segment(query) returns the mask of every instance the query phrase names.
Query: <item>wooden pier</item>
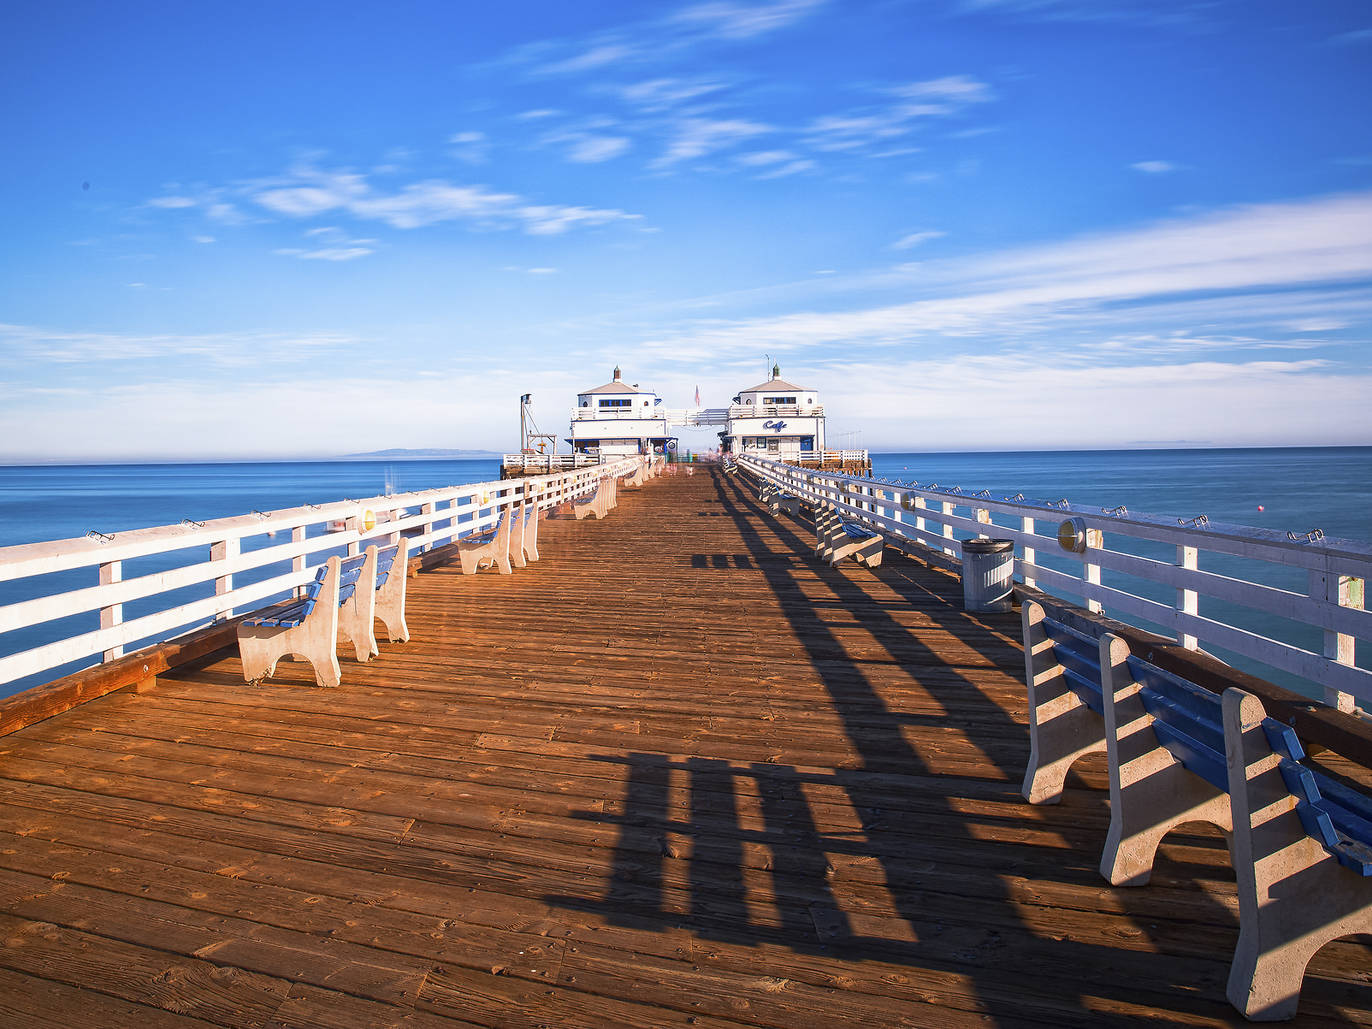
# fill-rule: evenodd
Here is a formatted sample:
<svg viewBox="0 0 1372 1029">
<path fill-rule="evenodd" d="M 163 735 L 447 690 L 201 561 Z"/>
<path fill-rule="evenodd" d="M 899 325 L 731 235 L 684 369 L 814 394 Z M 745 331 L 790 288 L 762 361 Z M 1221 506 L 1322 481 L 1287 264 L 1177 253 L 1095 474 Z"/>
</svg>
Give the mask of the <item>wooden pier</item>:
<svg viewBox="0 0 1372 1029">
<path fill-rule="evenodd" d="M 963 614 L 956 578 L 897 557 L 875 570 L 817 564 L 805 522 L 769 516 L 742 484 L 714 469 L 624 492 L 607 521 L 548 520 L 541 532 L 542 560 L 510 577 L 433 569 L 410 581 L 410 644 L 388 644 L 365 666 L 344 658 L 341 688 L 317 689 L 307 665 L 286 665 L 271 685 L 245 686 L 235 651 L 219 651 L 140 690 L 114 693 L 0 738 L 0 1021 L 12 1026 L 721 1026 L 1234 1024 L 1223 990 L 1238 928 L 1232 872 L 1218 831 L 1168 837 L 1149 887 L 1111 889 L 1096 870 L 1108 816 L 1102 758 L 1073 777 L 1059 807 L 1030 807 L 1018 794 L 1028 752 L 1018 616 Z M 1372 1024 L 1372 949 L 1349 939 L 1323 949 L 1305 977 L 1300 1022 Z"/>
</svg>

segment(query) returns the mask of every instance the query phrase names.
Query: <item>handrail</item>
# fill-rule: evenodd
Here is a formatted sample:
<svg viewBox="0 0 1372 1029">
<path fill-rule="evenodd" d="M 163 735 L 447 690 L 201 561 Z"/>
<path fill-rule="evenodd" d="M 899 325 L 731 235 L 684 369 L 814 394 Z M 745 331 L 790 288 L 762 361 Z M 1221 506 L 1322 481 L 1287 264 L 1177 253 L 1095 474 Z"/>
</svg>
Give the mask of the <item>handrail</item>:
<svg viewBox="0 0 1372 1029">
<path fill-rule="evenodd" d="M 404 532 L 408 537 L 412 555 L 496 525 L 504 508 L 530 500 L 544 509 L 589 493 L 606 477 L 632 474 L 643 460 L 633 457 L 548 474 L 433 489 L 171 525 L 0 548 L 0 582 L 84 570 L 95 584 L 69 589 L 69 581 L 48 592 L 40 588 L 32 598 L 0 606 L 0 633 L 22 630 L 72 616 L 83 616 L 90 621 L 60 637 L 16 653 L 0 655 L 0 685 L 98 656 L 107 661 L 119 658 L 130 643 L 162 641 L 203 624 L 228 619 L 236 612 L 263 606 L 309 583 L 330 551 L 356 554 L 372 543 L 396 542 Z M 190 552 L 178 566 L 125 579 L 126 561 Z M 126 621 L 124 607 L 189 588 L 195 594 Z M 267 576 L 259 581 L 240 581 L 255 570 Z M 290 562 L 290 571 L 274 571 L 271 566 Z M 244 542 L 256 537 L 261 545 L 245 548 Z"/>
<path fill-rule="evenodd" d="M 1157 624 L 1187 649 L 1199 650 L 1201 643 L 1222 648 L 1322 687 L 1326 702 L 1350 710 L 1354 699 L 1372 709 L 1372 672 L 1357 665 L 1357 641 L 1372 642 L 1372 613 L 1364 610 L 1359 581 L 1372 576 L 1372 545 L 1316 533 L 1298 534 L 1191 518 L 1155 515 L 1053 500 L 965 493 L 956 486 L 920 485 L 807 469 L 750 454 L 740 457 L 740 466 L 811 503 L 823 503 L 894 538 L 908 540 L 959 557 L 962 542 L 954 532 L 981 537 L 989 532 L 1017 543 L 1016 574 L 1027 586 L 1079 599 L 1095 613 L 1108 606 L 1113 618 Z M 1200 612 L 1201 597 L 1258 611 L 1308 626 L 1322 634 L 1324 644 L 1318 652 Z M 1307 589 L 1302 592 L 1267 582 L 1200 568 L 1201 552 L 1307 571 Z M 1170 602 L 1163 602 L 1102 581 L 1102 569 L 1171 589 Z M 1173 546 L 1176 561 L 1159 560 L 1108 546 L 1113 537 Z M 1044 564 L 1041 550 L 1079 568 L 1067 571 Z M 1046 519 L 1056 535 L 1038 531 Z"/>
</svg>

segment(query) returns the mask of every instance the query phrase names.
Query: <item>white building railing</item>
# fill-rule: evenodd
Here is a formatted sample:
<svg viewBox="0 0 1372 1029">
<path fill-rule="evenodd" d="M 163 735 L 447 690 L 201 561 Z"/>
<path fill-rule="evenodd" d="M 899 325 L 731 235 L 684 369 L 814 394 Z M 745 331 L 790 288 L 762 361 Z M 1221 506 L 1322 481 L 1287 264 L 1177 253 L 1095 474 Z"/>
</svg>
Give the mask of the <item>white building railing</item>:
<svg viewBox="0 0 1372 1029">
<path fill-rule="evenodd" d="M 1372 613 L 1364 610 L 1364 584 L 1372 572 L 1372 545 L 1326 537 L 1319 530 L 1297 533 L 1210 522 L 1202 515 L 1187 519 L 1080 505 L 1063 500 L 1048 502 L 992 495 L 988 490 L 967 496 L 957 487 L 898 483 L 806 469 L 746 454 L 739 466 L 807 501 L 831 505 L 847 519 L 872 525 L 892 539 L 907 539 L 960 558 L 961 537 L 993 535 L 1016 542 L 1016 577 L 1026 585 L 1073 598 L 1118 620 L 1156 626 L 1190 650 L 1213 645 L 1311 683 L 1324 690 L 1324 700 L 1347 711 L 1357 704 L 1372 710 L 1372 671 L 1367 668 L 1372 631 Z M 1274 616 L 1313 630 L 1305 634 L 1323 645 L 1310 649 L 1241 626 L 1242 612 L 1217 617 L 1231 605 Z M 1303 573 L 1303 589 L 1288 588 L 1292 570 Z M 1161 588 L 1135 592 L 1126 586 L 1135 581 Z M 1150 549 L 1172 559 L 1143 556 Z M 1101 582 L 1104 569 L 1114 582 Z M 1144 591 L 1170 598 L 1161 602 Z"/>
<path fill-rule="evenodd" d="M 634 407 L 606 409 L 586 408 L 573 408 L 571 415 L 571 422 L 589 421 L 616 421 L 621 420 L 664 421 L 666 412 L 660 407 L 639 405 Z"/>
<path fill-rule="evenodd" d="M 824 405 L 758 405 L 736 404 L 731 406 L 726 410 L 730 418 L 764 417 L 768 418 L 780 416 L 805 417 L 824 417 Z"/>
<path fill-rule="evenodd" d="M 106 534 L 94 530 L 82 538 L 0 548 L 0 581 L 29 580 L 30 598 L 0 606 L 0 636 L 76 616 L 75 628 L 21 652 L 0 656 L 0 685 L 94 658 L 115 660 L 132 644 L 147 645 L 288 597 L 314 579 L 319 565 L 340 549 L 354 555 L 373 542 L 394 542 L 406 534 L 412 555 L 495 526 L 504 508 L 530 500 L 544 509 L 590 492 L 606 477 L 631 474 L 642 462 L 637 457 L 557 473 L 294 508 Z M 73 572 L 86 574 L 94 585 L 48 590 L 46 586 L 69 583 Z M 172 566 L 127 578 L 128 562 Z M 157 608 L 126 619 L 129 605 Z"/>
</svg>

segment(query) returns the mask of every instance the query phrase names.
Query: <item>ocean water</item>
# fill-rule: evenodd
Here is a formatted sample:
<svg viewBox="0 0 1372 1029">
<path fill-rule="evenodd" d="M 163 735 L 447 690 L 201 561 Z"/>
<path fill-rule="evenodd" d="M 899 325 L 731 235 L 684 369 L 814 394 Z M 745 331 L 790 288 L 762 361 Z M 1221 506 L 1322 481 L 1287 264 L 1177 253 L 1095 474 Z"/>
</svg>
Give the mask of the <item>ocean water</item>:
<svg viewBox="0 0 1372 1029">
<path fill-rule="evenodd" d="M 874 453 L 875 476 L 961 487 L 967 495 L 984 488 L 999 496 L 1021 492 L 1030 498 L 1109 506 L 1126 505 L 1131 512 L 1190 518 L 1204 513 L 1210 520 L 1301 532 L 1320 527 L 1326 534 L 1372 544 L 1372 447 L 990 453 Z M 498 479 L 497 459 L 437 460 L 341 461 L 0 467 L 0 546 L 79 537 L 91 529 L 111 533 L 191 519 L 198 521 L 262 510 Z M 1318 651 L 1321 634 L 1303 626 L 1202 598 L 1201 613 Z M 0 657 L 97 628 L 93 613 L 0 634 Z M 93 569 L 0 583 L 0 605 L 95 584 Z M 1262 574 L 1270 584 L 1304 592 L 1306 572 L 1296 569 L 1252 568 L 1240 559 L 1216 558 L 1201 561 L 1204 568 L 1232 575 Z M 189 553 L 126 562 L 124 578 L 148 574 L 202 558 Z M 126 620 L 202 595 L 200 586 L 125 607 Z M 1104 583 L 1170 604 L 1169 590 L 1106 571 Z M 1256 673 L 1310 693 L 1309 685 L 1218 649 L 1214 654 Z M 88 661 L 0 686 L 1 697 L 94 662 Z M 1169 549 L 1137 543 L 1131 552 L 1170 561 Z M 285 569 L 271 566 L 237 578 L 240 583 L 276 574 Z M 1072 565 L 1043 549 L 1042 562 L 1066 570 Z M 1370 667 L 1372 645 L 1360 645 L 1359 664 Z M 265 537 L 245 540 L 245 550 L 271 544 Z"/>
</svg>

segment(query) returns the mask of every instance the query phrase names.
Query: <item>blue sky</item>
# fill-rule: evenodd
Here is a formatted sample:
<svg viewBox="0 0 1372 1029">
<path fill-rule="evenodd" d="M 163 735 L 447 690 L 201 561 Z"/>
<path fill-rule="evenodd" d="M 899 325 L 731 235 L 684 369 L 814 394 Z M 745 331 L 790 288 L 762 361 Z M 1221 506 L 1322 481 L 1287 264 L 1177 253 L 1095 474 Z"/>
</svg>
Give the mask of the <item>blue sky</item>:
<svg viewBox="0 0 1372 1029">
<path fill-rule="evenodd" d="M 542 426 L 562 430 L 578 389 L 604 382 L 615 363 L 674 407 L 721 405 L 778 360 L 787 379 L 821 390 L 834 436 L 853 431 L 871 449 L 996 449 L 1127 446 L 1183 440 L 1221 445 L 1372 444 L 1372 8 L 1365 2 L 1029 0 L 709 0 L 676 4 L 8 4 L 0 18 L 0 100 L 8 159 L 0 163 L 0 460 L 319 455 L 395 447 L 509 448 L 516 440 L 518 394 L 531 391 Z"/>
</svg>

